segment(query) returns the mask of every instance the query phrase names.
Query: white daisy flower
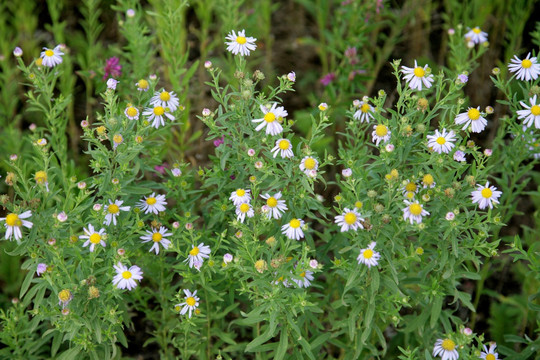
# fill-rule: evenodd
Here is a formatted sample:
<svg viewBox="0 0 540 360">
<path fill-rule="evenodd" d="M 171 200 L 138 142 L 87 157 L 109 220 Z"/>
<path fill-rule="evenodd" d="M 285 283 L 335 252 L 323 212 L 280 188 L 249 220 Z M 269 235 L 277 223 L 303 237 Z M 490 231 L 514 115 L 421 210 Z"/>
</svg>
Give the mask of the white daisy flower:
<svg viewBox="0 0 540 360">
<path fill-rule="evenodd" d="M 137 86 L 137 90 L 140 91 L 145 91 L 145 92 L 149 90 L 150 86 L 148 81 L 144 79 L 140 79 L 135 85 Z"/>
<path fill-rule="evenodd" d="M 61 51 L 61 45 L 57 45 L 54 49 L 49 49 L 45 47 L 44 46 L 44 51 L 42 51 L 40 56 L 42 60 L 42 65 L 46 66 L 51 68 L 62 63 L 63 60 L 61 56 L 65 54 Z"/>
<path fill-rule="evenodd" d="M 130 104 L 129 103 L 124 112 L 124 113 L 128 119 L 133 120 L 138 120 L 139 118 L 139 110 L 135 107 Z"/>
<path fill-rule="evenodd" d="M 494 208 L 492 203 L 499 204 L 498 198 L 502 195 L 502 191 L 497 191 L 497 188 L 494 186 L 490 186 L 488 181 L 485 186 L 477 185 L 477 189 L 471 193 L 472 199 L 473 204 L 478 203 L 480 209 L 484 209 L 489 206 L 490 209 Z"/>
<path fill-rule="evenodd" d="M 532 53 L 528 53 L 526 58 L 524 60 L 520 60 L 516 54 L 508 65 L 510 72 L 516 73 L 516 79 L 528 81 L 537 79 L 540 73 L 540 65 L 537 61 L 537 57 L 530 57 Z"/>
<path fill-rule="evenodd" d="M 188 258 L 183 262 L 189 262 L 189 268 L 193 268 L 194 264 L 197 263 L 202 264 L 203 263 L 205 258 L 209 258 L 211 251 L 210 247 L 206 245 L 203 244 L 205 243 L 201 243 L 197 246 L 193 246 L 192 250 L 189 251 L 189 253 Z"/>
<path fill-rule="evenodd" d="M 399 190 L 401 190 L 403 195 L 408 199 L 412 199 L 418 191 L 418 186 L 414 181 L 406 180 L 403 187 Z"/>
<path fill-rule="evenodd" d="M 446 154 L 450 152 L 455 145 L 454 143 L 456 139 L 455 134 L 452 130 L 447 133 L 445 128 L 441 134 L 437 128 L 434 135 L 427 135 L 428 143 L 428 147 L 432 148 L 435 151 L 440 154 L 444 152 Z"/>
<path fill-rule="evenodd" d="M 483 131 L 487 125 L 487 120 L 481 116 L 480 109 L 479 105 L 477 108 L 469 107 L 467 111 L 458 115 L 455 119 L 455 124 L 464 124 L 462 130 L 467 129 L 470 124 L 472 128 L 472 132 L 477 133 Z"/>
<path fill-rule="evenodd" d="M 303 234 L 302 227 L 303 227 L 305 223 L 303 220 L 294 218 L 287 224 L 282 226 L 282 233 L 286 235 L 289 239 L 294 240 L 299 240 L 304 237 L 304 232 Z"/>
<path fill-rule="evenodd" d="M 301 171 L 303 171 L 306 175 L 310 176 L 309 172 L 313 170 L 317 172 L 318 166 L 318 162 L 315 158 L 310 156 L 307 156 L 302 159 L 300 164 L 299 166 Z"/>
<path fill-rule="evenodd" d="M 380 124 L 373 126 L 374 131 L 372 132 L 373 140 L 376 144 L 378 146 L 381 141 L 386 142 L 388 142 L 390 138 L 391 134 L 391 132 L 386 125 Z"/>
<path fill-rule="evenodd" d="M 242 224 L 244 221 L 246 216 L 251 219 L 254 215 L 254 211 L 252 207 L 249 203 L 243 203 L 239 205 L 238 205 L 236 209 L 237 220 L 241 222 Z"/>
<path fill-rule="evenodd" d="M 59 303 L 57 304 L 62 305 L 63 310 L 66 307 L 73 298 L 73 297 L 72 293 L 68 290 L 67 289 L 63 289 L 58 293 Z"/>
<path fill-rule="evenodd" d="M 167 233 L 168 229 L 162 226 L 158 229 L 153 227 L 152 231 L 146 231 L 146 235 L 140 237 L 141 240 L 143 240 L 142 243 L 146 243 L 152 240 L 153 244 L 148 252 L 155 251 L 156 255 L 159 254 L 159 248 L 160 250 L 159 244 L 161 244 L 164 249 L 169 249 L 168 248 L 171 243 L 168 239 L 164 238 L 167 236 L 172 236 L 173 234 L 168 232 Z"/>
<path fill-rule="evenodd" d="M 374 109 L 373 108 L 368 102 L 360 101 L 358 105 L 359 109 L 354 113 L 353 117 L 355 120 L 359 120 L 362 124 L 365 120 L 368 124 L 370 121 L 370 119 L 374 119 L 373 114 Z"/>
<path fill-rule="evenodd" d="M 351 210 L 345 207 L 343 214 L 335 217 L 335 223 L 341 227 L 341 232 L 349 231 L 351 229 L 356 231 L 358 228 L 363 229 L 364 228 L 361 222 L 365 219 L 361 217 L 360 213 L 358 213 L 356 209 Z"/>
<path fill-rule="evenodd" d="M 159 106 L 155 106 L 154 108 L 146 108 L 142 115 L 149 117 L 146 119 L 151 123 L 152 121 L 152 126 L 157 129 L 158 128 L 165 125 L 164 116 L 172 121 L 176 118 L 171 114 L 163 107 Z"/>
<path fill-rule="evenodd" d="M 299 274 L 297 275 L 301 278 L 300 279 L 292 278 L 292 281 L 300 288 L 306 288 L 310 286 L 312 281 L 314 280 L 313 273 L 313 272 L 308 270 L 304 270 Z"/>
<path fill-rule="evenodd" d="M 430 213 L 423 209 L 423 205 L 419 204 L 419 202 L 418 201 L 412 202 L 413 201 L 404 200 L 404 201 L 407 206 L 407 207 L 401 210 L 404 212 L 403 218 L 410 221 L 410 225 L 411 223 L 412 225 L 415 220 L 418 224 L 422 222 L 422 217 L 425 216 L 429 215 Z"/>
<path fill-rule="evenodd" d="M 256 127 L 256 131 L 261 131 L 266 125 L 266 129 L 265 131 L 267 135 L 269 134 L 274 136 L 279 134 L 283 131 L 283 127 L 280 123 L 287 115 L 288 117 L 288 112 L 281 105 L 279 108 L 277 103 L 275 103 L 268 109 L 265 105 L 260 105 L 260 108 L 264 115 L 263 118 L 255 119 L 252 120 L 253 123 L 261 123 Z"/>
<path fill-rule="evenodd" d="M 147 214 L 150 213 L 158 214 L 158 213 L 166 210 L 165 205 L 167 205 L 165 195 L 156 195 L 153 193 L 149 196 L 144 198 L 139 201 L 139 205 L 136 206 L 140 208 Z"/>
<path fill-rule="evenodd" d="M 425 174 L 422 179 L 422 183 L 424 188 L 431 188 L 435 187 L 436 183 L 434 180 L 433 176 L 430 174 Z"/>
<path fill-rule="evenodd" d="M 518 119 L 523 119 L 523 123 L 527 128 L 531 127 L 533 122 L 536 129 L 540 128 L 540 106 L 536 104 L 537 95 L 532 96 L 534 97 L 528 99 L 531 105 L 532 106 L 528 106 L 525 102 L 521 101 L 520 100 L 520 104 L 526 109 L 517 111 Z"/>
<path fill-rule="evenodd" d="M 22 239 L 21 225 L 27 228 L 32 228 L 33 223 L 27 220 L 23 220 L 28 218 L 32 215 L 30 209 L 20 214 L 10 213 L 4 218 L 0 218 L 0 221 L 5 221 L 4 225 L 6 228 L 5 239 L 10 239 L 13 235 L 17 241 Z"/>
<path fill-rule="evenodd" d="M 365 264 L 369 268 L 372 266 L 376 266 L 378 265 L 378 261 L 381 257 L 379 252 L 373 250 L 376 245 L 376 242 L 371 242 L 368 247 L 369 248 L 363 249 L 362 248 L 359 255 L 357 258 L 358 264 Z"/>
<path fill-rule="evenodd" d="M 232 200 L 235 206 L 238 206 L 243 203 L 249 203 L 251 200 L 250 190 L 248 189 L 241 189 L 239 188 L 231 193 L 229 200 Z"/>
<path fill-rule="evenodd" d="M 280 219 L 284 211 L 288 210 L 285 200 L 281 200 L 282 195 L 280 191 L 272 196 L 267 193 L 260 196 L 266 200 L 266 205 L 268 209 L 266 215 L 268 219 L 272 218 L 276 219 Z"/>
<path fill-rule="evenodd" d="M 197 292 L 197 290 L 195 290 L 192 294 L 189 290 L 185 289 L 184 290 L 185 298 L 185 302 L 181 303 L 175 305 L 175 309 L 180 312 L 181 316 L 182 315 L 186 314 L 189 310 L 189 314 L 188 315 L 190 319 L 192 315 L 192 312 L 196 310 L 199 305 L 199 302 L 200 298 L 196 296 Z"/>
<path fill-rule="evenodd" d="M 114 203 L 110 200 L 109 199 L 109 204 L 110 205 L 106 206 L 105 211 L 108 213 L 106 214 L 104 224 L 108 226 L 112 223 L 111 222 L 115 225 L 117 224 L 117 220 L 116 219 L 120 212 L 121 211 L 129 211 L 131 207 L 127 206 L 121 206 L 123 203 L 123 201 L 117 200 L 114 201 Z"/>
<path fill-rule="evenodd" d="M 459 355 L 456 349 L 457 347 L 454 341 L 450 339 L 438 339 L 434 346 L 433 352 L 433 356 L 440 356 L 444 360 L 455 360 L 459 359 Z"/>
<path fill-rule="evenodd" d="M 113 284 L 117 286 L 118 289 L 127 289 L 131 291 L 133 289 L 138 285 L 135 280 L 141 281 L 143 273 L 139 267 L 135 265 L 131 266 L 129 269 L 124 265 L 120 261 L 115 265 L 113 266 L 116 272 L 116 274 L 113 279 Z"/>
<path fill-rule="evenodd" d="M 101 228 L 97 233 L 94 228 L 93 225 L 89 224 L 87 229 L 83 228 L 85 235 L 80 235 L 78 239 L 88 239 L 83 245 L 84 248 L 90 245 L 89 249 L 92 253 L 94 250 L 96 245 L 100 245 L 106 248 L 106 244 L 102 237 L 106 234 L 104 228 Z"/>
<path fill-rule="evenodd" d="M 428 67 L 427 63 L 423 68 L 417 65 L 417 61 L 415 59 L 415 64 L 413 68 L 402 66 L 402 73 L 405 75 L 404 78 L 408 83 L 409 87 L 414 90 L 414 89 L 421 90 L 424 85 L 428 90 L 431 87 L 434 80 L 433 74 L 426 75 L 426 71 Z"/>
<path fill-rule="evenodd" d="M 156 106 L 164 108 L 167 111 L 174 112 L 179 106 L 179 98 L 175 95 L 174 91 L 168 92 L 163 90 L 160 92 L 155 92 L 154 96 L 150 99 L 150 104 L 156 107 Z"/>
<path fill-rule="evenodd" d="M 255 41 L 258 39 L 251 37 L 246 37 L 245 30 L 239 31 L 237 36 L 236 31 L 232 30 L 232 32 L 227 35 L 225 40 L 230 40 L 224 44 L 228 45 L 227 46 L 227 50 L 235 55 L 248 56 L 250 55 L 250 51 L 255 51 L 256 47 Z"/>
<path fill-rule="evenodd" d="M 468 41 L 475 43 L 473 44 L 480 44 L 486 42 L 488 39 L 488 35 L 487 33 L 482 31 L 479 27 L 475 27 L 469 31 L 465 34 L 465 38 L 467 42 Z"/>
<path fill-rule="evenodd" d="M 290 158 L 294 156 L 291 143 L 288 139 L 283 138 L 276 141 L 275 146 L 275 147 L 271 149 L 272 154 L 273 152 L 273 157 L 276 158 L 279 152 L 282 158 Z"/>
<path fill-rule="evenodd" d="M 484 360 L 498 360 L 498 353 L 495 351 L 497 346 L 493 341 L 490 345 L 489 350 L 486 345 L 483 345 L 483 350 L 480 355 L 480 358 Z"/>
</svg>

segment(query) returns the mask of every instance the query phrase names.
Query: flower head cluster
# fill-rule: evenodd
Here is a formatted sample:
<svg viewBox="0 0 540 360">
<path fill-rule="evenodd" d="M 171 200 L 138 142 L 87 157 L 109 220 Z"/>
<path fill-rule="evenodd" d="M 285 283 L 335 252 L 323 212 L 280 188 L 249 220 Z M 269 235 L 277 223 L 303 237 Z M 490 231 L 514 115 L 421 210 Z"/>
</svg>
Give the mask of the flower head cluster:
<svg viewBox="0 0 540 360">
<path fill-rule="evenodd" d="M 188 317 L 191 318 L 193 310 L 194 311 L 198 309 L 199 303 L 200 298 L 196 296 L 197 292 L 197 290 L 195 290 L 192 294 L 190 290 L 184 289 L 185 299 L 186 300 L 182 303 L 177 304 L 176 303 L 175 308 L 180 309 L 181 307 L 180 314 L 182 315 L 186 314 L 189 310 Z"/>
</svg>

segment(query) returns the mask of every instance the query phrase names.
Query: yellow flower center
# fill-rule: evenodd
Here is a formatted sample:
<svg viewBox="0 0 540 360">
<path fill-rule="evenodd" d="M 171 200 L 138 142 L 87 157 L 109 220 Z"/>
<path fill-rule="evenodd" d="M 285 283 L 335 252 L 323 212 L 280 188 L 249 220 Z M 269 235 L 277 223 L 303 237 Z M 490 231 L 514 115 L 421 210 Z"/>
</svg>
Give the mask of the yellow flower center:
<svg viewBox="0 0 540 360">
<path fill-rule="evenodd" d="M 101 240 L 101 236 L 97 233 L 93 233 L 89 238 L 90 242 L 94 244 L 99 244 Z"/>
<path fill-rule="evenodd" d="M 196 245 L 189 253 L 189 255 L 193 256 L 197 256 L 198 255 L 200 251 L 198 247 Z"/>
<path fill-rule="evenodd" d="M 245 196 L 246 192 L 244 189 L 237 189 L 236 191 L 236 195 L 239 197 L 241 197 Z"/>
<path fill-rule="evenodd" d="M 487 199 L 491 198 L 492 196 L 492 191 L 488 188 L 486 188 L 481 191 L 482 198 L 483 197 Z"/>
<path fill-rule="evenodd" d="M 239 208 L 242 213 L 244 213 L 248 212 L 250 208 L 249 204 L 245 203 L 244 203 L 242 204 L 241 204 Z"/>
<path fill-rule="evenodd" d="M 37 66 L 41 66 L 43 61 L 43 59 L 41 58 L 37 58 L 35 62 Z M 33 75 L 32 73 L 31 75 Z"/>
<path fill-rule="evenodd" d="M 277 199 L 273 198 L 275 197 L 271 197 L 267 199 L 267 205 L 272 208 L 276 207 L 278 203 Z"/>
<path fill-rule="evenodd" d="M 154 234 L 153 232 L 152 238 L 153 242 L 160 242 L 162 240 L 163 236 L 161 233 L 157 232 L 155 232 Z"/>
<path fill-rule="evenodd" d="M 152 197 L 150 197 L 146 199 L 146 203 L 149 205 L 153 205 L 156 204 L 157 201 L 156 198 Z"/>
<path fill-rule="evenodd" d="M 441 345 L 444 350 L 448 351 L 452 351 L 454 350 L 456 345 L 455 344 L 453 341 L 449 339 L 445 339 L 442 343 Z"/>
<path fill-rule="evenodd" d="M 422 208 L 420 204 L 414 203 L 409 206 L 409 210 L 411 214 L 417 216 L 421 214 L 422 212 Z"/>
<path fill-rule="evenodd" d="M 311 170 L 315 168 L 316 164 L 315 160 L 312 158 L 308 158 L 304 161 L 304 165 L 306 169 Z"/>
<path fill-rule="evenodd" d="M 473 28 L 472 30 L 475 34 L 479 34 L 481 33 L 481 29 L 478 27 Z"/>
<path fill-rule="evenodd" d="M 414 198 L 415 194 L 414 192 L 406 192 L 406 196 L 409 200 L 410 199 Z"/>
<path fill-rule="evenodd" d="M 127 111 L 126 112 L 128 116 L 133 117 L 137 115 L 137 109 L 134 107 L 128 107 Z"/>
<path fill-rule="evenodd" d="M 375 132 L 378 137 L 382 137 L 386 136 L 388 132 L 388 128 L 384 125 L 377 125 L 375 129 Z"/>
<path fill-rule="evenodd" d="M 67 302 L 70 299 L 71 295 L 70 291 L 65 289 L 61 291 L 60 291 L 58 295 L 59 300 L 63 302 Z"/>
<path fill-rule="evenodd" d="M 119 206 L 115 204 L 110 204 L 108 207 L 108 212 L 112 214 L 118 214 L 119 212 Z"/>
<path fill-rule="evenodd" d="M 241 45 L 245 44 L 247 42 L 246 38 L 242 36 L 238 36 L 236 39 L 236 42 Z"/>
<path fill-rule="evenodd" d="M 20 226 L 21 222 L 17 214 L 11 213 L 9 214 L 8 214 L 6 218 L 6 222 L 7 226 Z"/>
<path fill-rule="evenodd" d="M 532 61 L 528 59 L 523 59 L 525 60 L 522 60 L 521 64 L 523 68 L 530 68 L 532 65 Z"/>
<path fill-rule="evenodd" d="M 363 207 L 363 203 L 361 201 L 357 201 L 356 203 L 355 201 L 355 207 L 359 209 Z"/>
<path fill-rule="evenodd" d="M 480 115 L 480 111 L 474 108 L 470 108 L 467 113 L 470 120 L 475 120 L 479 119 Z"/>
<path fill-rule="evenodd" d="M 122 277 L 125 279 L 130 279 L 132 276 L 131 272 L 126 270 L 126 272 L 125 270 L 122 274 Z"/>
<path fill-rule="evenodd" d="M 414 75 L 417 77 L 424 77 L 425 73 L 425 70 L 421 67 L 416 67 L 414 70 Z"/>
<path fill-rule="evenodd" d="M 360 107 L 360 110 L 365 113 L 367 113 L 369 110 L 369 104 L 365 103 Z"/>
<path fill-rule="evenodd" d="M 374 254 L 373 250 L 369 249 L 366 249 L 363 253 L 364 258 L 366 259 L 370 259 L 373 255 Z"/>
<path fill-rule="evenodd" d="M 345 213 L 344 219 L 345 223 L 349 225 L 350 225 L 354 224 L 357 220 L 357 216 L 354 213 L 350 212 L 346 214 Z"/>
<path fill-rule="evenodd" d="M 195 306 L 196 302 L 195 298 L 193 297 L 188 297 L 186 300 L 186 304 L 189 306 Z"/>
<path fill-rule="evenodd" d="M 161 96 L 159 96 L 162 101 L 169 101 L 171 97 L 169 93 L 170 92 L 164 91 L 159 95 Z"/>
<path fill-rule="evenodd" d="M 305 277 L 306 273 L 305 271 L 299 274 L 299 276 L 303 278 Z"/>
<path fill-rule="evenodd" d="M 113 139 L 114 143 L 119 144 L 123 142 L 123 138 L 122 135 L 117 134 L 113 136 Z"/>
<path fill-rule="evenodd" d="M 429 174 L 426 174 L 423 178 L 423 183 L 427 185 L 429 185 L 433 184 L 434 180 L 433 176 Z"/>
<path fill-rule="evenodd" d="M 492 354 L 487 354 L 485 358 L 485 360 L 496 360 L 496 357 Z"/>
<path fill-rule="evenodd" d="M 54 51 L 49 49 L 45 51 L 45 55 L 48 57 L 52 57 L 54 55 Z"/>
<path fill-rule="evenodd" d="M 289 141 L 288 141 L 284 139 L 282 141 L 281 139 L 279 143 L 278 144 L 279 148 L 282 150 L 287 150 L 289 147 Z"/>
<path fill-rule="evenodd" d="M 538 105 L 533 105 L 530 109 L 532 115 L 536 116 L 540 115 L 540 106 Z"/>
<path fill-rule="evenodd" d="M 300 227 L 301 224 L 299 220 L 297 219 L 292 219 L 290 222 L 290 227 L 295 229 Z"/>
<path fill-rule="evenodd" d="M 417 185 L 415 183 L 411 182 L 410 182 L 405 186 L 405 190 L 408 192 L 415 192 L 417 189 Z"/>
<path fill-rule="evenodd" d="M 266 115 L 265 113 L 264 120 L 268 123 L 270 123 L 276 120 L 276 117 L 274 113 L 270 112 L 269 111 Z"/>
<path fill-rule="evenodd" d="M 149 87 L 149 84 L 147 80 L 142 79 L 138 81 L 137 86 L 142 89 L 145 89 Z"/>
<path fill-rule="evenodd" d="M 446 143 L 446 139 L 445 138 L 441 136 L 442 137 L 438 137 L 436 140 L 436 142 L 440 145 L 444 145 Z"/>
<path fill-rule="evenodd" d="M 47 182 L 47 175 L 45 171 L 37 171 L 35 175 L 35 180 L 38 184 L 42 184 L 46 182 Z"/>
<path fill-rule="evenodd" d="M 156 116 L 162 116 L 164 114 L 165 110 L 163 107 L 159 106 L 158 106 L 156 107 L 155 107 L 153 111 Z"/>
</svg>

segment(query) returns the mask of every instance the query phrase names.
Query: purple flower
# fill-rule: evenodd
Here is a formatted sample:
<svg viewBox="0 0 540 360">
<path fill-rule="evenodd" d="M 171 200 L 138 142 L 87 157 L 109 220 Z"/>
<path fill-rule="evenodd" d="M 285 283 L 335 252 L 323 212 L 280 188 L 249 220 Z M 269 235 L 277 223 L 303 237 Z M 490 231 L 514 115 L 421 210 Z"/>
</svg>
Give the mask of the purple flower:
<svg viewBox="0 0 540 360">
<path fill-rule="evenodd" d="M 465 157 L 465 153 L 459 150 L 455 152 L 453 157 L 455 161 L 462 162 L 466 161 Z"/>
<path fill-rule="evenodd" d="M 37 269 L 36 272 L 38 276 L 41 276 L 47 269 L 47 265 L 44 263 L 40 263 L 37 265 Z"/>
<path fill-rule="evenodd" d="M 105 80 L 109 77 L 114 77 L 112 78 L 120 77 L 121 75 L 121 71 L 122 67 L 119 63 L 119 58 L 117 57 L 110 57 L 106 62 L 104 69 L 104 73 L 103 80 Z"/>
<path fill-rule="evenodd" d="M 165 169 L 168 168 L 168 162 L 167 164 L 166 162 L 161 165 L 156 165 L 154 168 L 154 170 L 158 172 L 162 175 L 165 175 L 166 172 Z"/>
<path fill-rule="evenodd" d="M 464 74 L 460 74 L 459 76 L 458 74 L 458 80 L 463 84 L 467 83 L 468 79 L 468 76 Z"/>
<path fill-rule="evenodd" d="M 224 143 L 224 136 L 223 136 L 219 139 L 217 139 L 213 141 L 213 143 L 216 148 L 220 146 L 220 145 Z"/>
<path fill-rule="evenodd" d="M 320 79 L 320 83 L 325 86 L 328 86 L 336 77 L 335 73 L 332 72 L 327 74 Z"/>
</svg>

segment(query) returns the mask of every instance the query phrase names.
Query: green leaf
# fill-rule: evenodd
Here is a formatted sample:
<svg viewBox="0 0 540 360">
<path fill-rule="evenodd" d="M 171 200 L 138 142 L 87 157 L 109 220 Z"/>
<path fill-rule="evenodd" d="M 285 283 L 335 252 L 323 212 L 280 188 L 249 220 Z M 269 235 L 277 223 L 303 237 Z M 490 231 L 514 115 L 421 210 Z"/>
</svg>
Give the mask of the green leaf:
<svg viewBox="0 0 540 360">
<path fill-rule="evenodd" d="M 431 312 L 430 327 L 434 328 L 437 323 L 439 317 L 441 312 L 442 307 L 443 297 L 441 296 L 437 296 L 434 300 L 432 304 Z"/>
<path fill-rule="evenodd" d="M 34 276 L 34 272 L 30 271 L 26 274 L 26 276 L 21 286 L 19 297 L 20 298 L 22 299 L 24 295 L 27 291 L 29 287 Z"/>
<path fill-rule="evenodd" d="M 288 335 L 287 328 L 285 327 L 281 329 L 280 339 L 279 344 L 274 357 L 275 360 L 280 360 L 284 358 L 287 351 L 288 345 Z"/>
</svg>

